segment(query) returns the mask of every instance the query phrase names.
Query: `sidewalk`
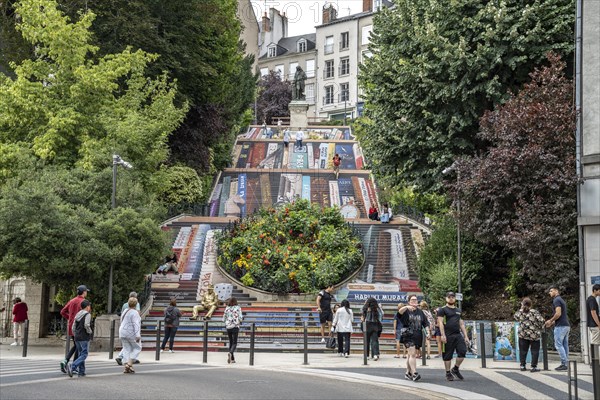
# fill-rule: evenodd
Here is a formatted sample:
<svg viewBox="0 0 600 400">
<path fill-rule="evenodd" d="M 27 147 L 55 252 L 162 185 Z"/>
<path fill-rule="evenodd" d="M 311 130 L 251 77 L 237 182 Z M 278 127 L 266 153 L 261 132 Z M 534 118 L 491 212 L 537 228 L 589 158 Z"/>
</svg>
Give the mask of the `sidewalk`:
<svg viewBox="0 0 600 400">
<path fill-rule="evenodd" d="M 226 352 L 207 352 L 207 364 L 202 363 L 203 353 L 195 351 L 178 351 L 175 344 L 175 353 L 164 352 L 160 354 L 160 361 L 155 361 L 155 351 L 142 351 L 140 358 L 141 364 L 138 369 L 143 372 L 144 364 L 163 365 L 172 367 L 201 366 L 220 368 L 256 369 L 323 376 L 323 374 L 340 379 L 352 381 L 368 381 L 373 384 L 402 386 L 429 392 L 436 397 L 471 399 L 490 398 L 502 399 L 525 398 L 531 399 L 544 398 L 567 398 L 568 388 L 567 373 L 552 370 L 559 363 L 551 360 L 549 364 L 550 371 L 543 371 L 539 373 L 520 372 L 518 362 L 497 362 L 487 359 L 487 368 L 481 368 L 481 359 L 464 359 L 461 370 L 465 376 L 465 381 L 446 382 L 443 361 L 437 358 L 427 360 L 427 366 L 422 366 L 419 358 L 417 368 L 423 379 L 419 382 L 405 381 L 404 376 L 406 360 L 394 358 L 392 354 L 383 354 L 378 361 L 368 359 L 368 365 L 363 365 L 363 354 L 353 354 L 348 358 L 338 357 L 336 353 L 308 353 L 308 365 L 303 365 L 304 353 L 264 353 L 258 352 L 254 354 L 254 366 L 249 366 L 249 352 L 236 353 L 236 363 L 228 365 Z M 38 339 L 29 345 L 27 360 L 46 360 L 55 358 L 57 370 L 59 361 L 64 357 L 64 341 L 53 339 Z M 593 399 L 593 392 L 591 381 L 591 367 L 582 363 L 577 363 L 580 399 Z M 22 346 L 9 346 L 9 342 L 3 341 L 0 347 L 0 359 L 22 359 Z M 109 360 L 107 352 L 91 352 L 88 361 L 112 363 L 116 366 L 115 360 Z"/>
</svg>

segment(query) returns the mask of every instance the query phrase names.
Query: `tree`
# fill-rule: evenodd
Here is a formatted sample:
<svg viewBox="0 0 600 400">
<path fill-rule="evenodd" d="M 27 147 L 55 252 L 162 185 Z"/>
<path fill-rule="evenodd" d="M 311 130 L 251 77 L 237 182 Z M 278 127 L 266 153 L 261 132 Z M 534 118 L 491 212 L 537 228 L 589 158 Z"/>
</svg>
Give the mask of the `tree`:
<svg viewBox="0 0 600 400">
<path fill-rule="evenodd" d="M 548 56 L 550 66 L 534 70 L 530 80 L 520 92 L 494 111 L 487 111 L 481 119 L 480 138 L 492 144 L 489 151 L 484 154 L 465 159 L 460 163 L 461 181 L 460 186 L 452 185 L 455 196 L 460 196 L 462 206 L 461 219 L 464 226 L 480 240 L 488 244 L 498 244 L 512 251 L 522 270 L 530 289 L 545 290 L 549 284 L 556 284 L 563 288 L 576 288 L 577 249 L 576 192 L 577 177 L 575 171 L 575 111 L 573 105 L 573 84 L 565 75 L 566 64 L 555 53 Z"/>
<path fill-rule="evenodd" d="M 543 64 L 547 51 L 554 50 L 566 58 L 573 52 L 573 31 L 574 23 L 573 0 L 453 0 L 398 0 L 392 9 L 383 10 L 375 15 L 370 47 L 374 56 L 366 59 L 360 73 L 360 82 L 365 91 L 366 115 L 372 120 L 364 134 L 359 138 L 374 171 L 380 177 L 387 176 L 396 183 L 415 185 L 421 190 L 437 190 L 441 188 L 441 171 L 452 163 L 456 156 L 471 155 L 488 145 L 477 136 L 478 122 L 484 111 L 505 101 L 510 90 L 515 90 L 523 84 L 534 67 Z"/>
<path fill-rule="evenodd" d="M 276 122 L 272 118 L 283 116 L 290 116 L 288 106 L 292 99 L 292 86 L 290 82 L 282 79 L 279 73 L 275 71 L 270 71 L 267 75 L 263 76 L 259 84 L 259 92 L 257 102 L 257 108 L 256 112 L 258 122 L 266 121 L 269 125 Z"/>
</svg>

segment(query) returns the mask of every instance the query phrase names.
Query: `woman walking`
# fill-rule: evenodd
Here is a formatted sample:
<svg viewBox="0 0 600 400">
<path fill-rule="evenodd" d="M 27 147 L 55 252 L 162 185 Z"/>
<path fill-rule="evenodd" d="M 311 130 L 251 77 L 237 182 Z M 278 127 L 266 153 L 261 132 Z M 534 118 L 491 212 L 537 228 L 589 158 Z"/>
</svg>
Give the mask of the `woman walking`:
<svg viewBox="0 0 600 400">
<path fill-rule="evenodd" d="M 180 318 L 182 314 L 178 308 L 176 307 L 177 303 L 175 298 L 170 299 L 170 304 L 164 311 L 164 319 L 165 327 L 164 338 L 161 347 L 161 352 L 163 352 L 165 348 L 168 339 L 169 342 L 169 353 L 173 353 L 173 347 L 175 336 L 179 326 Z"/>
<path fill-rule="evenodd" d="M 400 340 L 401 338 L 400 336 L 403 325 L 401 319 L 401 315 L 397 312 L 394 317 L 394 328 L 396 343 L 396 354 L 393 358 L 401 358 L 401 352 L 402 344 Z M 404 345 L 404 353 L 402 356 L 402 358 L 407 358 L 407 349 Z M 398 310 L 406 305 L 403 303 L 398 303 Z"/>
<path fill-rule="evenodd" d="M 545 320 L 537 310 L 531 308 L 533 303 L 530 298 L 526 297 L 522 301 L 520 310 L 515 313 L 514 319 L 519 322 L 518 332 L 519 340 L 518 342 L 520 354 L 520 371 L 526 371 L 526 360 L 529 349 L 531 348 L 531 372 L 537 372 L 541 371 L 537 367 L 540 345 L 540 339 Z"/>
<path fill-rule="evenodd" d="M 430 332 L 434 329 L 435 323 L 434 318 L 430 310 L 429 311 L 428 303 L 424 300 L 420 302 L 420 308 L 423 312 L 428 322 Z M 431 337 L 427 335 L 426 340 L 426 345 L 427 349 L 426 358 L 430 360 L 431 352 Z"/>
<path fill-rule="evenodd" d="M 228 302 L 223 317 L 223 321 L 225 324 L 228 336 L 229 344 L 227 363 L 235 363 L 235 356 L 234 354 L 237 347 L 239 328 L 243 319 L 243 315 L 241 307 L 238 304 L 236 297 L 231 297 Z"/>
<path fill-rule="evenodd" d="M 429 328 L 429 323 L 423 311 L 418 308 L 418 301 L 416 295 L 410 295 L 408 305 L 399 309 L 398 313 L 402 316 L 401 319 L 404 327 L 401 333 L 401 341 L 408 349 L 407 369 L 404 377 L 409 380 L 418 381 L 421 377 L 416 368 L 417 362 L 417 350 L 421 348 L 423 337 L 423 329 L 427 329 L 427 337 L 430 337 Z"/>
<path fill-rule="evenodd" d="M 337 332 L 338 340 L 338 353 L 339 355 L 347 358 L 350 353 L 350 337 L 353 330 L 352 326 L 353 318 L 353 311 L 351 310 L 349 301 L 345 299 L 341 303 L 341 307 L 335 312 L 332 331 L 334 330 Z"/>
<path fill-rule="evenodd" d="M 121 315 L 121 321 L 119 331 L 119 337 L 121 341 L 123 349 L 124 373 L 134 373 L 133 362 L 138 359 L 141 349 L 141 318 L 136 309 L 138 302 L 137 298 L 131 297 L 128 301 L 129 308 Z"/>
<path fill-rule="evenodd" d="M 374 361 L 378 360 L 380 355 L 379 346 L 379 336 L 382 331 L 383 312 L 376 299 L 370 296 L 366 301 L 362 309 L 361 322 L 366 322 L 367 338 L 367 353 L 370 349 L 370 353 Z"/>
</svg>

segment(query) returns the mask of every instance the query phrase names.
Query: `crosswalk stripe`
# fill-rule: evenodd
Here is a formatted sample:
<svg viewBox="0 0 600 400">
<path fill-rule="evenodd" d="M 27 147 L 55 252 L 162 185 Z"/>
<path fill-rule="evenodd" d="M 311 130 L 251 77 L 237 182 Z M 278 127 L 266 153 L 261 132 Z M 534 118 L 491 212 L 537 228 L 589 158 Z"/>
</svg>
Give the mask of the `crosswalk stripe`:
<svg viewBox="0 0 600 400">
<path fill-rule="evenodd" d="M 485 378 L 490 380 L 506 388 L 506 390 L 511 392 L 518 396 L 528 399 L 545 400 L 551 400 L 553 398 L 534 390 L 502 374 L 492 370 L 486 369 L 481 369 L 474 371 Z"/>
</svg>

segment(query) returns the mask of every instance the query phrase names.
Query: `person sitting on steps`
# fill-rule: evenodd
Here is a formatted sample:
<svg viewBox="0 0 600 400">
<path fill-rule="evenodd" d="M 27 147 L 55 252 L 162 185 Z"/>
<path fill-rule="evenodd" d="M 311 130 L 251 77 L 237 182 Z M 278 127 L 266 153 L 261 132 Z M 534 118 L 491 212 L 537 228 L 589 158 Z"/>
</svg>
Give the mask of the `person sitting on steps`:
<svg viewBox="0 0 600 400">
<path fill-rule="evenodd" d="M 193 312 L 192 317 L 189 318 L 192 320 L 197 320 L 200 311 L 208 310 L 203 320 L 210 320 L 214 312 L 218 306 L 218 299 L 217 295 L 214 290 L 213 284 L 209 285 L 207 290 L 202 297 L 201 304 L 197 305 L 193 307 Z"/>
<path fill-rule="evenodd" d="M 168 275 L 166 274 L 170 271 L 174 271 L 174 272 L 177 276 L 179 273 L 178 269 L 175 261 L 171 260 L 162 265 L 157 269 L 156 273 L 159 274 Z"/>
</svg>

